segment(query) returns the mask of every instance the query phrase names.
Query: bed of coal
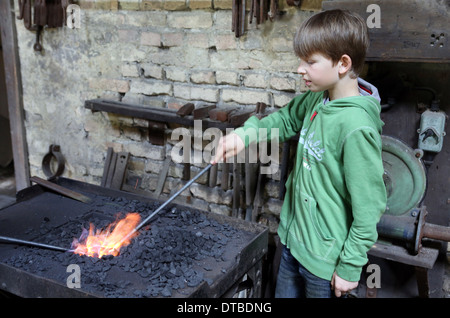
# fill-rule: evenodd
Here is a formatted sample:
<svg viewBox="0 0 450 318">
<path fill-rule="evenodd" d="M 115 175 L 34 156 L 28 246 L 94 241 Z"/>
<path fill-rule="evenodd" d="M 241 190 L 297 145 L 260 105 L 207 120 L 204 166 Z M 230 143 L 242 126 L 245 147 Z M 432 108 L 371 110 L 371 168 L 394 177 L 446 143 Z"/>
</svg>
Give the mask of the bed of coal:
<svg viewBox="0 0 450 318">
<path fill-rule="evenodd" d="M 66 286 L 72 272 L 68 270 L 70 264 L 79 265 L 80 277 L 80 290 L 88 294 L 101 297 L 187 297 L 202 283 L 212 284 L 217 277 L 224 275 L 234 263 L 236 255 L 231 252 L 244 248 L 252 238 L 253 234 L 208 217 L 208 213 L 177 206 L 163 210 L 141 229 L 138 236 L 133 239 L 130 245 L 122 248 L 118 256 L 104 256 L 100 258 L 27 246 L 14 246 L 16 253 L 1 262 L 13 267 L 57 282 Z M 42 224 L 28 231 L 36 237 L 34 241 L 70 249 L 73 239 L 79 237 L 83 228 L 88 229 L 90 223 L 94 224 L 96 229 L 103 228 L 116 219 L 119 213 L 139 212 L 143 220 L 156 209 L 157 205 L 124 198 L 112 198 L 99 196 L 88 212 L 54 228 L 47 226 L 48 219 L 42 220 Z"/>
</svg>

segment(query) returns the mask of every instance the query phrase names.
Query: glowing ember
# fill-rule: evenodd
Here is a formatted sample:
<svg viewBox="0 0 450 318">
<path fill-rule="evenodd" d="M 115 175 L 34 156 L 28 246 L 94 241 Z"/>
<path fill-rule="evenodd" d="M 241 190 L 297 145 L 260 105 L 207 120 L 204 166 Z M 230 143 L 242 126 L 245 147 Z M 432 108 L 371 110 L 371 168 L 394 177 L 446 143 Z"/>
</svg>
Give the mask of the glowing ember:
<svg viewBox="0 0 450 318">
<path fill-rule="evenodd" d="M 81 255 L 87 255 L 91 257 L 96 257 L 100 258 L 105 255 L 111 255 L 116 256 L 119 254 L 121 247 L 128 245 L 134 237 L 138 235 L 138 232 L 135 232 L 131 235 L 129 235 L 136 227 L 140 220 L 140 215 L 137 213 L 128 213 L 126 217 L 119 221 L 116 221 L 107 226 L 107 228 L 102 230 L 95 230 L 95 226 L 91 222 L 89 232 L 85 228 L 79 239 L 80 240 L 74 239 L 72 246 L 74 253 Z"/>
</svg>

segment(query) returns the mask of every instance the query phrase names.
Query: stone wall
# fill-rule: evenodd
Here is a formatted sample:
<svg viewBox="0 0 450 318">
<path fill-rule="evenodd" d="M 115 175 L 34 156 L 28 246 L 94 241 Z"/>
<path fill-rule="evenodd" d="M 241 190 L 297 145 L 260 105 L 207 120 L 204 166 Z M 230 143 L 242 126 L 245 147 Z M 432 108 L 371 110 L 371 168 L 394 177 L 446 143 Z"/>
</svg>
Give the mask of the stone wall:
<svg viewBox="0 0 450 318">
<path fill-rule="evenodd" d="M 237 39 L 231 31 L 231 0 L 156 0 L 100 1 L 84 0 L 77 2 L 81 9 L 81 28 L 44 29 L 41 42 L 43 49 L 42 53 L 34 52 L 35 34 L 25 29 L 22 21 L 16 20 L 22 77 L 26 127 L 31 175 L 43 175 L 41 162 L 50 144 L 59 144 L 66 159 L 66 168 L 63 176 L 96 184 L 101 181 L 107 148 L 130 153 L 128 176 L 141 178 L 140 190 L 153 191 L 164 160 L 169 155 L 174 143 L 170 138 L 170 130 L 166 131 L 167 141 L 164 147 L 151 144 L 147 137 L 148 121 L 101 112 L 94 113 L 84 108 L 84 101 L 101 97 L 137 104 L 176 109 L 190 101 L 197 106 L 208 104 L 235 107 L 255 107 L 256 102 L 264 102 L 273 108 L 282 107 L 295 95 L 303 90 L 296 72 L 298 61 L 292 50 L 292 40 L 297 25 L 321 7 L 321 1 L 303 1 L 302 7 L 290 7 L 280 0 L 280 15 L 274 20 L 259 25 L 247 23 L 245 35 Z M 230 214 L 232 190 L 224 191 L 219 187 L 209 188 L 201 178 L 190 190 L 190 202 L 199 208 L 220 213 Z M 274 221 L 272 231 L 276 228 L 280 204 L 278 198 L 278 177 L 274 174 L 266 185 L 266 195 L 262 219 Z M 163 193 L 167 194 L 180 183 L 182 166 L 172 163 Z M 191 168 L 194 174 L 200 166 Z M 15 9 L 18 16 L 17 1 Z"/>
</svg>

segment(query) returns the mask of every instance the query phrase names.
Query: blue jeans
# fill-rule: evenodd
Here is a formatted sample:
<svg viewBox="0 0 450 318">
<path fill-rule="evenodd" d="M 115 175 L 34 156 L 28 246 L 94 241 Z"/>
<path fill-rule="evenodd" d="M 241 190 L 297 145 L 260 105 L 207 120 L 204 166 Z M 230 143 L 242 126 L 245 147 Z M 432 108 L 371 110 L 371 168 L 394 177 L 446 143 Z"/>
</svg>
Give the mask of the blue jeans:
<svg viewBox="0 0 450 318">
<path fill-rule="evenodd" d="M 323 279 L 316 276 L 311 273 L 298 262 L 292 255 L 287 247 L 283 246 L 275 293 L 275 298 L 335 298 L 334 291 L 331 290 L 331 281 Z"/>
</svg>

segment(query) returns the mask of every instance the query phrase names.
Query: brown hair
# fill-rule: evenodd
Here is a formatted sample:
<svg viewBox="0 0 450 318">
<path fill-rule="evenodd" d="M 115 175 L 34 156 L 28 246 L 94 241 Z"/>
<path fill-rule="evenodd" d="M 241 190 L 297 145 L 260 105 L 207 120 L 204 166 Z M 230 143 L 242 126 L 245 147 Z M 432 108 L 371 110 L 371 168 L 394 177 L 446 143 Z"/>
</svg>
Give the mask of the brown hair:
<svg viewBox="0 0 450 318">
<path fill-rule="evenodd" d="M 349 55 L 352 61 L 352 77 L 357 77 L 363 69 L 366 52 L 369 46 L 369 40 L 367 27 L 365 22 L 358 14 L 345 10 L 332 10 L 324 11 L 314 15 L 304 22 L 298 29 L 294 39 L 294 50 L 297 56 L 301 58 L 306 58 L 315 53 L 320 53 L 331 59 L 334 66 L 344 54 Z"/>
</svg>

